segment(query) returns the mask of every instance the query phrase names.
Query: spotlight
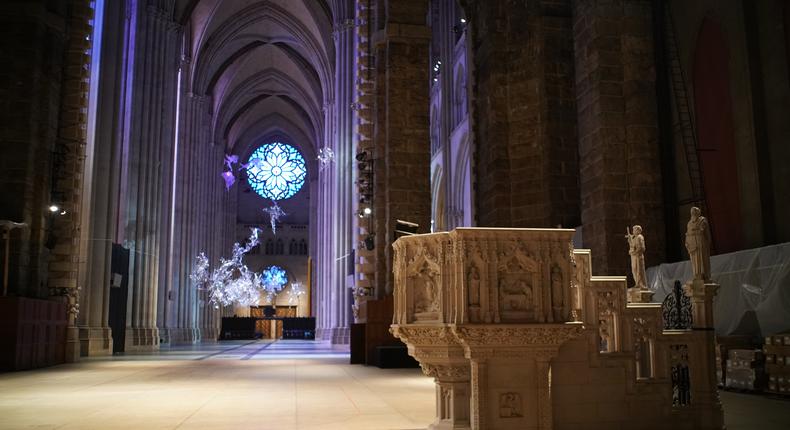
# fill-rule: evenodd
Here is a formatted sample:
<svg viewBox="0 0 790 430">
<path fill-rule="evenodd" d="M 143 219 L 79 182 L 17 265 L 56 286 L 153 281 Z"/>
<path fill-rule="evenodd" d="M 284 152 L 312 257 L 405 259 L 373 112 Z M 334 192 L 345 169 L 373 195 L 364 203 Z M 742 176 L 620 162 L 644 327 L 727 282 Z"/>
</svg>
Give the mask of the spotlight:
<svg viewBox="0 0 790 430">
<path fill-rule="evenodd" d="M 363 211 L 364 215 L 368 216 L 372 214 L 372 209 L 369 207 L 367 207 L 363 209 Z"/>
<path fill-rule="evenodd" d="M 461 24 L 466 24 L 466 20 L 465 18 L 461 18 L 460 20 Z"/>
<path fill-rule="evenodd" d="M 357 161 L 361 162 L 366 160 L 368 155 L 367 151 L 363 151 L 361 152 L 357 153 L 355 157 Z"/>
<path fill-rule="evenodd" d="M 53 204 L 48 207 L 48 210 L 53 213 L 58 212 L 60 210 L 59 206 Z"/>
<path fill-rule="evenodd" d="M 66 215 L 67 213 L 67 211 L 65 210 L 63 210 L 58 214 L 62 215 Z"/>
</svg>

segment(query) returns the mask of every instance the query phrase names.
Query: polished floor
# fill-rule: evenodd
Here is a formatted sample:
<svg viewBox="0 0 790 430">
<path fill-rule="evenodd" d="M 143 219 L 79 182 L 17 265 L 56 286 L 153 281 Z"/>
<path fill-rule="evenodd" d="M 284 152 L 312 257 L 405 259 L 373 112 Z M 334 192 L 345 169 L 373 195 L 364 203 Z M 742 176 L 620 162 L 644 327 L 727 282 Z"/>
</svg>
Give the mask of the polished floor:
<svg viewBox="0 0 790 430">
<path fill-rule="evenodd" d="M 34 371 L 0 374 L 0 429 L 370 429 L 425 429 L 434 415 L 434 391 L 432 379 L 423 376 L 418 369 L 382 369 L 348 364 L 348 351 L 335 349 L 323 342 L 292 341 L 258 342 L 226 342 L 167 349 L 155 353 L 96 359 Z"/>
<path fill-rule="evenodd" d="M 227 342 L 163 349 L 156 353 L 90 359 L 77 363 L 32 371 L 0 374 L 0 429 L 342 429 L 346 430 L 425 429 L 434 416 L 434 383 L 417 369 L 382 369 L 348 364 L 348 352 L 321 342 L 292 341 L 256 342 Z M 790 430 L 790 401 L 722 391 L 727 430 Z"/>
</svg>

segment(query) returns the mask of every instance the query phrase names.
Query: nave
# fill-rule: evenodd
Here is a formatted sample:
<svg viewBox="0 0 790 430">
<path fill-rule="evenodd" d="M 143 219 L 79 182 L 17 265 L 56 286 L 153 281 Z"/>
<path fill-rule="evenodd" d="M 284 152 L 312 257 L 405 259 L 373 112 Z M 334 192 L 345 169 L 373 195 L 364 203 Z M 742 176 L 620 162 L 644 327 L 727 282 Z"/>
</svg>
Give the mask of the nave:
<svg viewBox="0 0 790 430">
<path fill-rule="evenodd" d="M 0 429 L 187 429 L 222 428 L 287 430 L 292 429 L 424 429 L 433 419 L 433 380 L 423 376 L 419 369 L 384 369 L 348 365 L 348 349 L 319 341 L 275 341 L 229 341 L 162 348 L 157 352 L 130 354 L 121 356 L 90 358 L 77 363 L 24 372 L 0 374 Z"/>
<path fill-rule="evenodd" d="M 87 359 L 80 362 L 24 372 L 0 374 L 0 429 L 192 429 L 223 428 L 287 430 L 295 429 L 390 430 L 424 429 L 434 418 L 434 383 L 418 369 L 383 369 L 348 364 L 348 349 L 325 342 L 289 340 L 259 341 L 229 341 L 162 348 L 158 351 Z M 721 395 L 728 430 L 778 430 L 790 428 L 787 401 L 723 391 Z"/>
</svg>

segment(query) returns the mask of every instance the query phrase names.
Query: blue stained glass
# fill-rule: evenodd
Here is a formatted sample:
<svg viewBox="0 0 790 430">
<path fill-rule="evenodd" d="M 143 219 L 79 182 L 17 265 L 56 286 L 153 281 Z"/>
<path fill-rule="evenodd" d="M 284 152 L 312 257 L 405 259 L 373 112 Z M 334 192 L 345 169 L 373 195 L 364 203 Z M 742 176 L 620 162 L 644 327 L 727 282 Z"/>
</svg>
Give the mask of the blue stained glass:
<svg viewBox="0 0 790 430">
<path fill-rule="evenodd" d="M 280 290 L 287 282 L 287 276 L 286 271 L 282 268 L 278 266 L 270 266 L 262 272 L 262 283 L 270 289 L 276 291 Z"/>
<path fill-rule="evenodd" d="M 298 192 L 304 184 L 307 171 L 304 159 L 297 149 L 290 145 L 278 142 L 261 145 L 249 156 L 247 170 L 248 182 L 254 191 L 262 197 L 273 200 L 282 200 L 290 198 Z"/>
</svg>

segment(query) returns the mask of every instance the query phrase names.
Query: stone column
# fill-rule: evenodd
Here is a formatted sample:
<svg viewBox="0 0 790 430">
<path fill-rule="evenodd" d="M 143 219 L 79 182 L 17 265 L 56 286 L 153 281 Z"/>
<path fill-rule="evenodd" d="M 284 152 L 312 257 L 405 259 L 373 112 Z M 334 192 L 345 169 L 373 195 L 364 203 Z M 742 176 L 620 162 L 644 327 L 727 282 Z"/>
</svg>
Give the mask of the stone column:
<svg viewBox="0 0 790 430">
<path fill-rule="evenodd" d="M 207 97 L 184 91 L 181 97 L 182 115 L 179 126 L 180 132 L 179 154 L 176 165 L 175 204 L 173 218 L 174 227 L 171 252 L 173 261 L 171 286 L 173 293 L 175 320 L 171 328 L 170 342 L 190 342 L 200 339 L 199 302 L 201 295 L 189 277 L 192 271 L 195 257 L 200 252 L 197 241 L 198 232 L 197 217 L 199 213 L 199 205 L 202 200 L 200 193 L 199 178 L 205 174 L 200 163 L 201 148 L 211 144 L 207 141 L 208 105 Z M 209 250 L 205 250 L 212 264 L 217 256 Z M 226 237 L 234 237 L 230 233 Z"/>
<path fill-rule="evenodd" d="M 79 324 L 80 328 L 80 342 L 89 356 L 112 354 L 112 338 L 108 323 L 110 286 L 112 282 L 111 263 L 113 243 L 118 239 L 117 226 L 114 221 L 118 215 L 119 196 L 117 192 L 121 173 L 122 141 L 122 126 L 118 120 L 123 108 L 121 95 L 126 82 L 125 67 L 127 59 L 124 54 L 126 45 L 126 18 L 125 8 L 121 2 L 107 2 L 104 6 L 104 16 L 95 19 L 103 19 L 98 76 L 92 77 L 99 80 L 94 108 L 95 120 L 92 163 L 85 167 L 85 181 L 91 181 L 90 188 L 90 201 L 82 203 L 88 216 L 83 219 L 83 238 L 89 239 L 85 245 L 85 270 L 81 277 L 84 288 L 81 304 Z"/>
<path fill-rule="evenodd" d="M 470 385 L 471 377 L 469 361 L 464 357 L 464 351 L 460 344 L 454 339 L 449 329 L 445 327 L 436 326 L 409 327 L 402 325 L 392 327 L 392 333 L 409 345 L 409 354 L 419 361 L 424 374 L 435 379 L 436 388 L 436 417 L 433 423 L 429 426 L 429 430 L 467 430 L 472 428 L 470 422 L 470 396 L 472 392 Z"/>
<path fill-rule="evenodd" d="M 334 162 L 330 166 L 334 171 L 334 187 L 335 192 L 331 211 L 333 235 L 333 269 L 334 278 L 331 285 L 337 300 L 332 315 L 332 343 L 347 344 L 350 340 L 351 306 L 351 285 L 348 284 L 349 264 L 353 264 L 351 253 L 354 234 L 352 230 L 353 214 L 352 194 L 354 162 L 354 127 L 352 106 L 354 94 L 354 80 L 355 58 L 354 43 L 355 37 L 353 21 L 355 16 L 354 1 L 339 2 L 335 12 L 334 37 L 336 54 L 335 85 Z"/>
<path fill-rule="evenodd" d="M 470 47 L 471 106 L 470 121 L 476 147 L 477 211 L 478 225 L 501 227 L 576 227 L 580 222 L 575 108 L 573 74 L 573 38 L 570 0 L 513 2 L 505 0 L 469 1 L 463 1 L 468 19 L 467 42 Z"/>
<path fill-rule="evenodd" d="M 430 227 L 430 149 L 429 126 L 429 52 L 430 30 L 426 25 L 428 0 L 379 0 L 386 2 L 378 19 L 382 24 L 373 38 L 376 55 L 376 113 L 374 145 L 374 172 L 375 178 L 374 205 L 377 295 L 391 294 L 393 290 L 392 266 L 392 243 L 397 219 L 420 224 L 420 232 L 428 232 Z"/>
<path fill-rule="evenodd" d="M 336 228 L 332 222 L 335 221 L 333 213 L 336 196 L 339 192 L 335 187 L 339 168 L 335 165 L 317 172 L 319 177 L 317 241 L 317 274 L 316 303 L 318 307 L 316 314 L 317 320 L 317 337 L 323 340 L 333 340 L 333 322 L 336 318 L 339 295 L 338 289 L 335 257 L 336 249 Z M 335 138 L 333 134 L 335 118 L 334 102 L 326 101 L 324 105 L 324 120 L 323 143 L 333 143 Z"/>
<path fill-rule="evenodd" d="M 51 199 L 63 212 L 53 218 L 51 238 L 56 242 L 50 253 L 48 285 L 52 296 L 57 296 L 71 304 L 69 311 L 69 326 L 67 331 L 66 361 L 77 361 L 80 355 L 79 334 L 77 327 L 77 316 L 79 312 L 79 283 L 80 229 L 82 224 L 83 174 L 87 140 L 86 132 L 88 120 L 87 116 L 90 75 L 90 63 L 92 26 L 90 22 L 94 14 L 88 0 L 74 0 L 69 2 L 69 12 L 66 23 L 67 33 L 63 56 L 61 91 L 57 136 L 53 150 Z"/>
<path fill-rule="evenodd" d="M 131 287 L 131 312 L 126 338 L 127 346 L 125 351 L 158 349 L 159 339 L 156 318 L 160 264 L 166 256 L 166 252 L 161 252 L 162 235 L 168 229 L 162 212 L 167 209 L 163 189 L 165 185 L 162 164 L 169 160 L 172 148 L 175 102 L 175 89 L 178 56 L 177 43 L 178 28 L 171 20 L 170 13 L 164 5 L 140 5 L 136 11 L 136 31 L 132 97 L 129 128 L 130 166 L 127 191 L 126 238 L 133 241 L 130 283 Z"/>
<path fill-rule="evenodd" d="M 694 416 L 697 421 L 696 428 L 705 429 L 720 429 L 724 427 L 722 406 L 718 394 L 716 370 L 715 337 L 713 314 L 713 299 L 721 286 L 714 283 L 707 283 L 699 279 L 694 279 L 684 286 L 684 292 L 692 299 L 692 328 L 701 340 L 694 345 L 691 357 L 692 361 L 690 370 L 691 386 L 691 404 L 696 410 Z"/>
<path fill-rule="evenodd" d="M 577 107 L 578 111 L 583 234 L 585 245 L 594 251 L 593 273 L 629 274 L 629 259 L 623 237 L 626 226 L 639 223 L 649 237 L 664 238 L 661 168 L 658 139 L 651 2 L 639 0 L 574 0 L 574 28 Z M 663 240 L 650 241 L 645 257 L 647 267 L 663 261 L 664 247 Z"/>
<path fill-rule="evenodd" d="M 372 33 L 370 1 L 365 0 L 356 0 L 356 17 L 355 98 L 353 106 L 355 113 L 356 128 L 354 156 L 364 154 L 369 159 L 373 157 L 373 119 L 375 99 L 375 88 L 372 81 L 373 77 L 371 47 L 371 37 Z M 353 209 L 352 216 L 354 220 L 353 226 L 355 258 L 354 301 L 352 309 L 355 322 L 360 323 L 366 321 L 366 302 L 376 293 L 374 280 L 376 276 L 375 263 L 376 253 L 366 248 L 365 241 L 373 231 L 371 214 L 358 217 L 359 211 L 369 206 L 373 184 L 367 183 L 371 177 L 368 170 L 359 169 L 361 164 L 354 159 L 352 165 L 356 187 L 354 195 L 358 200 L 352 201 Z M 363 166 L 368 166 L 371 161 L 365 160 Z M 365 202 L 361 201 L 364 196 Z"/>
</svg>

